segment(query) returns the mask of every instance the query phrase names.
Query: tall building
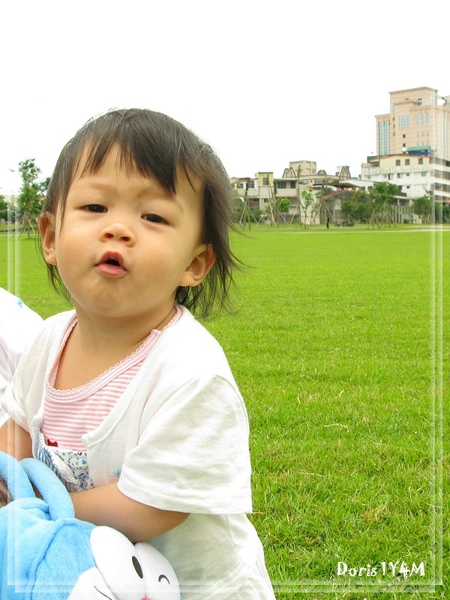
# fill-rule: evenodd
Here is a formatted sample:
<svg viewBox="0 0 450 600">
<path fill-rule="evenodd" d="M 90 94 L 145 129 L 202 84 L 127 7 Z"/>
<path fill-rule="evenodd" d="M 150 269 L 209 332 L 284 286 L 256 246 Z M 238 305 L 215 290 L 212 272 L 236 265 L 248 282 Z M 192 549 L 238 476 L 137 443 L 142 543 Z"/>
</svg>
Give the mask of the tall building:
<svg viewBox="0 0 450 600">
<path fill-rule="evenodd" d="M 376 116 L 377 128 L 377 155 L 382 156 L 406 153 L 410 149 L 419 149 L 439 158 L 450 161 L 450 96 L 439 96 L 437 90 L 429 87 L 420 87 L 390 93 L 390 113 Z"/>
<path fill-rule="evenodd" d="M 436 201 L 450 203 L 450 96 L 439 96 L 437 89 L 426 87 L 419 87 L 390 93 L 390 113 L 376 115 L 376 131 L 377 155 L 368 157 L 367 162 L 362 165 L 361 179 L 380 181 L 388 180 L 400 186 L 406 198 L 411 200 L 423 196 L 427 191 L 432 191 Z"/>
</svg>

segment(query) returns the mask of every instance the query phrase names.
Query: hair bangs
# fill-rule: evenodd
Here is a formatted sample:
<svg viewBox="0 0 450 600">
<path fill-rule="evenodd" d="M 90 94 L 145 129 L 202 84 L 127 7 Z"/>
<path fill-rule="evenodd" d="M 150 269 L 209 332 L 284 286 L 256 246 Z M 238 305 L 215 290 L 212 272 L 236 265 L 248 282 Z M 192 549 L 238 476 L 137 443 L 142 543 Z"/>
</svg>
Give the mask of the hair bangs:
<svg viewBox="0 0 450 600">
<path fill-rule="evenodd" d="M 147 130 L 145 137 L 139 128 L 130 127 L 125 120 L 117 122 L 115 127 L 108 127 L 106 131 L 97 131 L 95 127 L 87 131 L 85 137 L 80 135 L 77 163 L 74 170 L 76 173 L 81 167 L 80 176 L 96 173 L 101 167 L 108 156 L 113 149 L 118 148 L 118 166 L 131 175 L 136 174 L 145 178 L 154 178 L 168 191 L 174 195 L 176 188 L 177 169 L 179 164 L 177 149 L 165 138 L 156 139 Z"/>
</svg>

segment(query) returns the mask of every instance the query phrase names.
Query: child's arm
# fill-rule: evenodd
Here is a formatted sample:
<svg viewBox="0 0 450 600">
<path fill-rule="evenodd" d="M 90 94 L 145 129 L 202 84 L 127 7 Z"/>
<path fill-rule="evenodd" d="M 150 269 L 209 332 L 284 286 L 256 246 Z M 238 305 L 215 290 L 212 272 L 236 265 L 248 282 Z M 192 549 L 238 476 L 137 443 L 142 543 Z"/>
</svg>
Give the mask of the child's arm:
<svg viewBox="0 0 450 600">
<path fill-rule="evenodd" d="M 116 483 L 112 483 L 81 492 L 74 492 L 70 494 L 74 505 L 76 518 L 98 525 L 107 525 L 118 530 L 134 543 L 148 540 L 167 532 L 183 522 L 189 515 L 185 513 L 163 510 L 148 506 L 129 498 L 120 492 Z"/>
<path fill-rule="evenodd" d="M 0 427 L 0 450 L 13 456 L 18 460 L 32 456 L 32 446 L 31 437 L 28 431 L 27 431 L 17 424 L 10 418 Z"/>
</svg>

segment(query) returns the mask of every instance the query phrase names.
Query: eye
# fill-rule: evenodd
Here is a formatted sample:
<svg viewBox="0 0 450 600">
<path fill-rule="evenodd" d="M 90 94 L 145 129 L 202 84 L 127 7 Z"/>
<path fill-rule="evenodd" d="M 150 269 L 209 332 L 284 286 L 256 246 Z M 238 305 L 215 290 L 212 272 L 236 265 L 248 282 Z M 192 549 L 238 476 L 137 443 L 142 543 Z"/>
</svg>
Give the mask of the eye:
<svg viewBox="0 0 450 600">
<path fill-rule="evenodd" d="M 178 580 L 175 572 L 172 566 L 167 559 L 148 543 L 137 543 L 135 546 L 135 553 L 139 561 L 143 568 L 144 576 L 146 583 L 148 597 L 153 598 L 180 598 L 180 593 Z M 163 590 L 166 595 L 162 596 Z"/>
<path fill-rule="evenodd" d="M 133 545 L 123 534 L 106 526 L 98 526 L 93 529 L 90 536 L 91 547 L 98 572 L 111 595 L 118 600 L 127 600 L 146 597 L 156 600 L 163 598 L 180 598 L 180 592 L 177 577 L 171 565 L 164 556 L 148 543 L 138 543 Z"/>
<path fill-rule="evenodd" d="M 102 213 L 106 212 L 107 209 L 103 206 L 98 204 L 89 204 L 83 207 L 86 211 L 91 212 L 98 213 Z"/>
<path fill-rule="evenodd" d="M 140 579 L 143 579 L 143 571 L 138 559 L 137 558 L 136 556 L 132 556 L 132 562 L 135 570 L 137 574 Z"/>
<path fill-rule="evenodd" d="M 151 213 L 149 214 L 144 214 L 142 218 L 147 221 L 149 222 L 156 223 L 166 223 L 165 219 L 159 215 Z"/>
</svg>

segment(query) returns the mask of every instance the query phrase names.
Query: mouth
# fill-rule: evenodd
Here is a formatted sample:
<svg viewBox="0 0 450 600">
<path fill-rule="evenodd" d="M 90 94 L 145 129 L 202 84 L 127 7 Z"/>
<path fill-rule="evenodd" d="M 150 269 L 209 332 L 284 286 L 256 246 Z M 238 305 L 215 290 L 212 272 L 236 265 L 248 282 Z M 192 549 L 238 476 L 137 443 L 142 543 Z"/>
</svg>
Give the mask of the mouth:
<svg viewBox="0 0 450 600">
<path fill-rule="evenodd" d="M 101 273 L 108 276 L 117 277 L 126 274 L 127 270 L 124 263 L 123 257 L 119 253 L 107 252 L 102 257 L 99 262 L 95 264 L 96 269 Z"/>
<path fill-rule="evenodd" d="M 121 266 L 119 261 L 116 259 L 109 259 L 105 261 L 105 264 L 110 264 L 112 265 Z"/>
</svg>

